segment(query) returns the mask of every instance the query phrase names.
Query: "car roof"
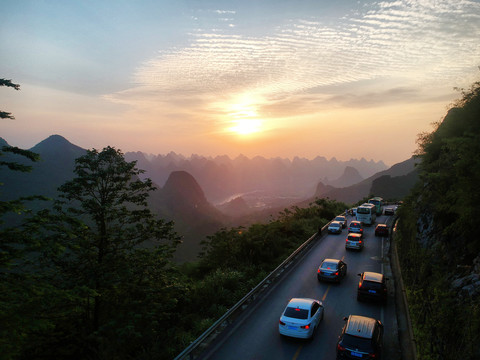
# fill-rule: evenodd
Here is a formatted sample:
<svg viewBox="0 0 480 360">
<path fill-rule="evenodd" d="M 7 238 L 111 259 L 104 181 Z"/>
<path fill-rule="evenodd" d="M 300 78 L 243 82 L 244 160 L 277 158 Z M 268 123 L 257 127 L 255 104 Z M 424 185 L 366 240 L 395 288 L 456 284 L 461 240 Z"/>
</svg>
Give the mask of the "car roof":
<svg viewBox="0 0 480 360">
<path fill-rule="evenodd" d="M 327 258 L 323 260 L 322 263 L 325 262 L 339 263 L 341 261 L 338 259 Z"/>
<path fill-rule="evenodd" d="M 345 333 L 350 335 L 365 338 L 371 338 L 375 327 L 376 321 L 375 319 L 363 316 L 355 315 L 350 315 L 348 319 L 347 325 Z"/>
<path fill-rule="evenodd" d="M 318 301 L 313 299 L 307 298 L 293 298 L 289 301 L 288 306 L 291 307 L 308 310 L 310 309 L 313 302 Z"/>
<path fill-rule="evenodd" d="M 361 238 L 362 236 L 362 234 L 358 233 L 354 233 L 352 232 L 348 234 L 348 237 L 356 237 Z"/>
<path fill-rule="evenodd" d="M 377 227 L 387 227 L 387 225 L 385 224 L 378 224 Z"/>
<path fill-rule="evenodd" d="M 361 222 L 356 220 L 354 220 L 350 222 L 350 225 L 354 224 L 358 224 L 361 225 Z"/>
<path fill-rule="evenodd" d="M 338 218 L 345 219 L 345 216 L 339 215 L 340 216 L 336 216 L 336 220 Z"/>
<path fill-rule="evenodd" d="M 364 272 L 363 275 L 364 280 L 370 281 L 381 282 L 382 282 L 383 276 L 384 275 L 379 273 L 373 272 Z"/>
<path fill-rule="evenodd" d="M 340 225 L 342 224 L 338 221 L 333 221 L 329 224 L 332 225 Z"/>
</svg>

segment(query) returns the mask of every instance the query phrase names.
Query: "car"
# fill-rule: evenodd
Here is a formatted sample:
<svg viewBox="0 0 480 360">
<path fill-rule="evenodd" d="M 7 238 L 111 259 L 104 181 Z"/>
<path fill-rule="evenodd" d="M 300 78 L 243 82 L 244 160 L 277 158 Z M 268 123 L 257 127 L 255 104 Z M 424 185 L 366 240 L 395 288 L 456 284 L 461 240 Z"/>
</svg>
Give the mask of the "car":
<svg viewBox="0 0 480 360">
<path fill-rule="evenodd" d="M 323 260 L 319 267 L 317 271 L 317 275 L 318 281 L 329 281 L 338 282 L 346 276 L 347 270 L 347 264 L 341 260 L 328 258 Z"/>
<path fill-rule="evenodd" d="M 338 221 L 339 222 L 342 224 L 342 228 L 346 228 L 347 226 L 347 220 L 345 216 L 340 215 L 338 216 L 334 219 L 334 221 Z"/>
<path fill-rule="evenodd" d="M 349 233 L 362 233 L 363 235 L 363 226 L 361 222 L 356 220 L 354 220 L 350 222 L 348 230 Z"/>
<path fill-rule="evenodd" d="M 395 214 L 395 209 L 390 207 L 389 208 L 385 208 L 384 213 L 386 215 L 391 216 Z"/>
<path fill-rule="evenodd" d="M 347 249 L 362 250 L 364 246 L 363 235 L 362 233 L 349 233 L 347 236 L 345 244 L 345 248 Z"/>
<path fill-rule="evenodd" d="M 390 236 L 389 235 L 389 227 L 385 224 L 378 224 L 375 229 L 375 236 L 386 237 Z"/>
<path fill-rule="evenodd" d="M 336 221 L 332 221 L 328 227 L 328 233 L 333 233 L 338 234 L 342 232 L 342 225 L 340 222 Z"/>
<path fill-rule="evenodd" d="M 288 303 L 279 320 L 279 333 L 282 335 L 291 337 L 308 339 L 313 337 L 316 329 L 321 321 L 324 317 L 324 310 L 323 303 L 319 300 L 308 298 L 292 298 Z"/>
<path fill-rule="evenodd" d="M 336 350 L 336 359 L 378 359 L 382 357 L 383 343 L 383 337 L 384 331 L 383 324 L 379 320 L 365 316 L 355 315 L 350 315 L 344 318 L 345 323 L 338 340 Z"/>
<path fill-rule="evenodd" d="M 365 272 L 357 274 L 360 276 L 360 280 L 358 284 L 357 295 L 357 300 L 359 301 L 367 299 L 368 300 L 374 300 L 383 302 L 387 302 L 388 290 L 387 292 L 386 280 L 387 280 L 383 274 L 374 272 Z"/>
</svg>

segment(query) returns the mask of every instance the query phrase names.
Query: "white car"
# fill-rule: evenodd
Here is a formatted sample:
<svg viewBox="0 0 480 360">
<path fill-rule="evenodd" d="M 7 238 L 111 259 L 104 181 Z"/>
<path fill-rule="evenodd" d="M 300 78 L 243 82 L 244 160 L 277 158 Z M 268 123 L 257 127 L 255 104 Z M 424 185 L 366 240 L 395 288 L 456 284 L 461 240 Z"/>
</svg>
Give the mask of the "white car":
<svg viewBox="0 0 480 360">
<path fill-rule="evenodd" d="M 342 232 L 342 225 L 340 222 L 336 221 L 332 221 L 328 227 L 328 233 L 333 233 L 338 234 Z"/>
<path fill-rule="evenodd" d="M 307 298 L 292 298 L 289 302 L 281 316 L 279 322 L 279 333 L 286 336 L 298 338 L 312 338 L 317 327 L 324 316 L 324 310 L 323 303 L 318 300 Z"/>
</svg>

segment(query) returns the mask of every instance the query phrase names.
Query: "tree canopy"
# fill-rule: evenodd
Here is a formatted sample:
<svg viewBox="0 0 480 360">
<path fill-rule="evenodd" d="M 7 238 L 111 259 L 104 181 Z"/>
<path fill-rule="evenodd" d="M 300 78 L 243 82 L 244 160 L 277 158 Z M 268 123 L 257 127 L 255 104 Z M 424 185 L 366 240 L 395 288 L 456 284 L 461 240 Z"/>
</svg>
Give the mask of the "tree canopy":
<svg viewBox="0 0 480 360">
<path fill-rule="evenodd" d="M 438 123 L 433 132 L 420 135 L 417 156 L 422 160 L 419 164 L 419 181 L 399 212 L 398 245 L 403 277 L 406 285 L 410 312 L 412 317 L 419 359 L 479 359 L 480 353 L 477 345 L 480 339 L 480 311 L 479 307 L 480 293 L 475 283 L 480 277 L 478 265 L 480 261 L 480 239 L 476 234 L 476 226 L 480 205 L 480 194 L 478 188 L 480 174 L 480 82 L 476 82 L 470 89 L 462 92 L 463 97 L 449 110 L 442 122 Z"/>
</svg>

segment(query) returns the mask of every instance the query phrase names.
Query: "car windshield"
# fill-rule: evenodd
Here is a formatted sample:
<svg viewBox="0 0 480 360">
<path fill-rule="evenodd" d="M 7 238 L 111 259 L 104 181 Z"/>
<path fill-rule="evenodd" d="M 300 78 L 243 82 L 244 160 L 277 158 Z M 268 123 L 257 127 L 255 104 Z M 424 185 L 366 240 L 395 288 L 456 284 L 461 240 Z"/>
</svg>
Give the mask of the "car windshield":
<svg viewBox="0 0 480 360">
<path fill-rule="evenodd" d="M 309 311 L 306 309 L 302 309 L 291 307 L 287 307 L 284 313 L 284 316 L 292 318 L 301 319 L 307 319 Z"/>
<path fill-rule="evenodd" d="M 333 270 L 336 270 L 337 268 L 337 263 L 331 262 L 324 262 L 323 264 L 322 262 L 321 269 Z"/>
<path fill-rule="evenodd" d="M 360 214 L 370 214 L 371 211 L 370 208 L 365 208 L 359 207 L 361 208 L 357 208 L 357 213 Z"/>
<path fill-rule="evenodd" d="M 336 217 L 335 220 L 338 221 L 343 221 L 346 219 L 342 216 L 338 216 L 340 217 Z"/>
<path fill-rule="evenodd" d="M 344 334 L 343 340 L 342 343 L 343 346 L 349 349 L 358 349 L 359 351 L 371 353 L 373 352 L 372 343 L 371 339 L 362 338 L 362 337 L 353 336 L 348 334 Z"/>
<path fill-rule="evenodd" d="M 360 227 L 360 224 L 358 223 L 352 223 L 351 222 L 350 227 Z"/>
</svg>

